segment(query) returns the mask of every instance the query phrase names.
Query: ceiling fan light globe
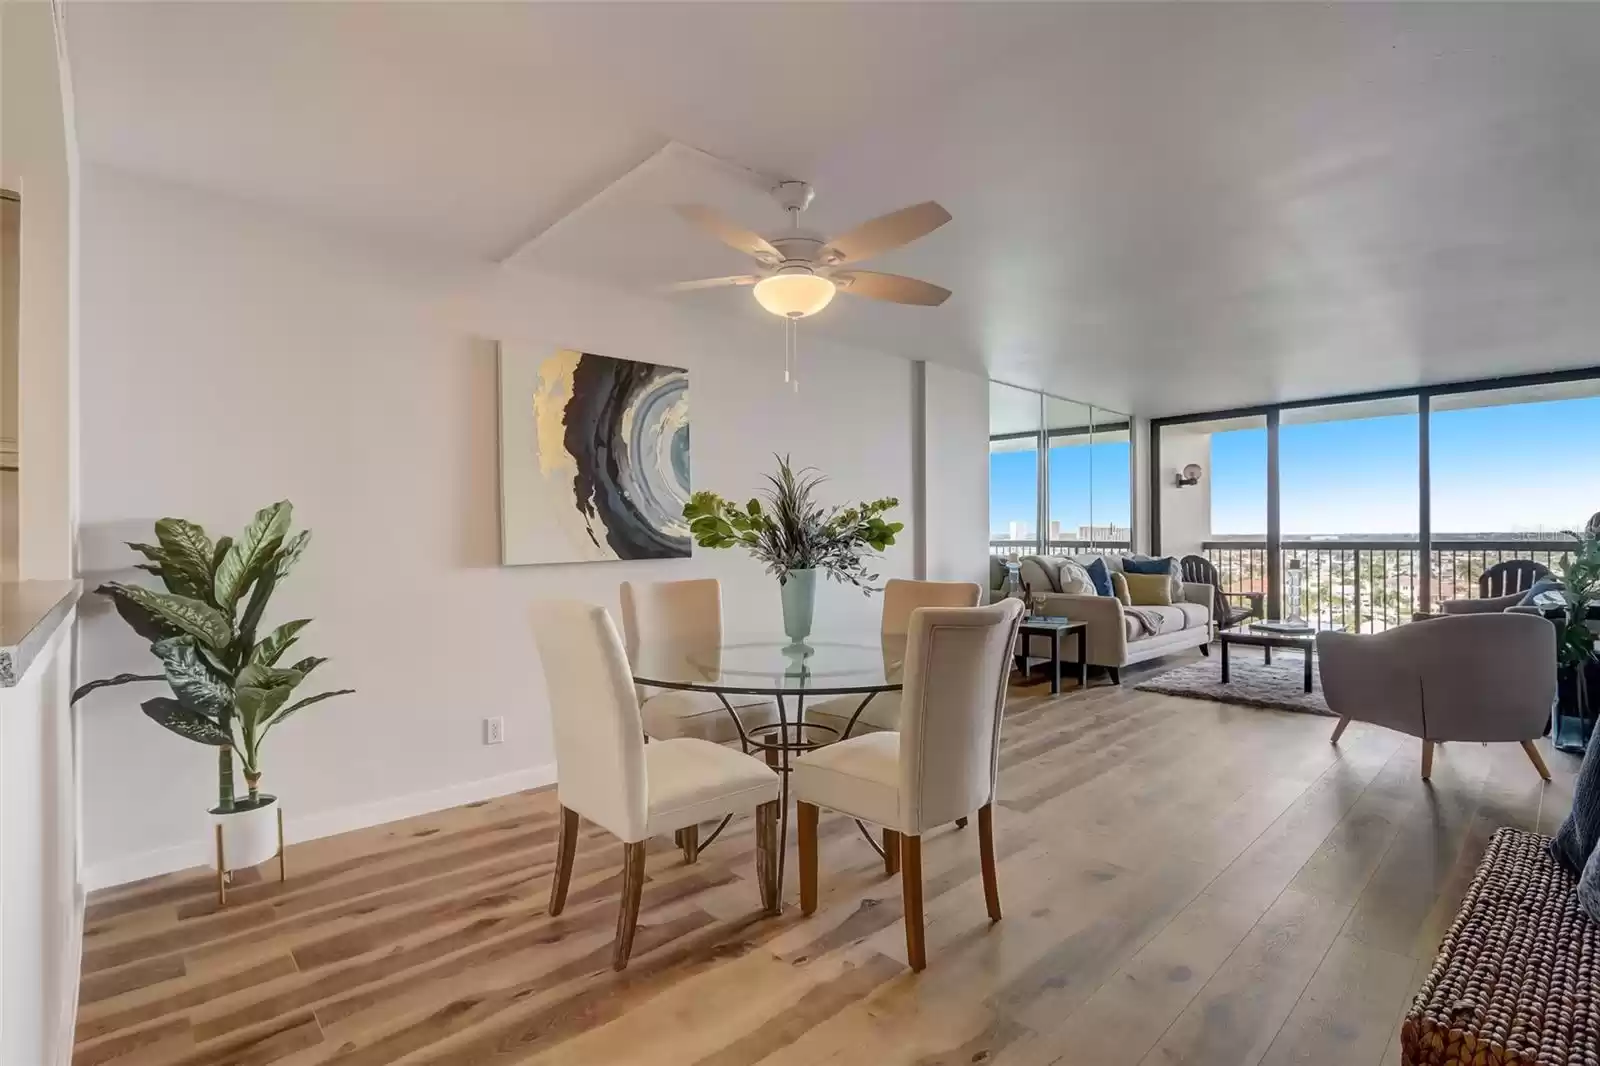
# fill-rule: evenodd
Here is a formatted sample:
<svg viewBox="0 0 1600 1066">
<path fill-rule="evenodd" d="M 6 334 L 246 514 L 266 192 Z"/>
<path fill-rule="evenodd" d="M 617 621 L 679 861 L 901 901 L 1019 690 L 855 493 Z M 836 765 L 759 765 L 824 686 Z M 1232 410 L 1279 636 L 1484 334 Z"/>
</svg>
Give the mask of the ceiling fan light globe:
<svg viewBox="0 0 1600 1066">
<path fill-rule="evenodd" d="M 836 284 L 829 279 L 810 273 L 781 273 L 763 279 L 752 288 L 755 298 L 765 310 L 780 317 L 797 318 L 807 317 L 824 309 L 832 300 L 836 291 Z"/>
</svg>

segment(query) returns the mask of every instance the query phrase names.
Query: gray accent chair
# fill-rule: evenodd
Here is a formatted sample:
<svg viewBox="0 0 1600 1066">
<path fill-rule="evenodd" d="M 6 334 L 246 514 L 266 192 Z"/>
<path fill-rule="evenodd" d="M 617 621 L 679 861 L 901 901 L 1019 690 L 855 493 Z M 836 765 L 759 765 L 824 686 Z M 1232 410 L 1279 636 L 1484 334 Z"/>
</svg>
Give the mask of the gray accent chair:
<svg viewBox="0 0 1600 1066">
<path fill-rule="evenodd" d="M 1519 742 L 1541 777 L 1550 781 L 1550 774 L 1534 742 L 1545 730 L 1556 694 L 1555 629 L 1544 619 L 1521 612 L 1443 616 L 1373 634 L 1320 632 L 1315 640 L 1323 694 L 1330 709 L 1341 717 L 1331 740 L 1336 744 L 1351 720 L 1361 720 L 1420 738 L 1422 742 L 1422 779 L 1430 778 L 1434 745 L 1446 741 Z"/>
</svg>

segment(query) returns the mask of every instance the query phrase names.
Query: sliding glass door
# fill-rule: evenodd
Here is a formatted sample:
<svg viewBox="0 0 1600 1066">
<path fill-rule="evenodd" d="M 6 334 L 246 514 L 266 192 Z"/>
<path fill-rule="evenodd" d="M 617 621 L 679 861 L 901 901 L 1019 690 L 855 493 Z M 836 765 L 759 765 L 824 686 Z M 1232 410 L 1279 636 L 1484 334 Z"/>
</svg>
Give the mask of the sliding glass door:
<svg viewBox="0 0 1600 1066">
<path fill-rule="evenodd" d="M 1409 622 L 1416 612 L 1434 613 L 1442 600 L 1480 596 L 1493 587 L 1483 576 L 1499 563 L 1527 563 L 1513 568 L 1526 575 L 1555 565 L 1600 505 L 1600 469 L 1588 444 L 1600 419 L 1600 369 L 1302 402 L 1152 420 L 1150 477 L 1154 546 L 1161 554 L 1205 554 L 1217 565 L 1226 591 L 1265 591 L 1269 616 L 1286 613 L 1285 590 L 1297 586 L 1302 614 L 1326 624 L 1369 633 Z"/>
<path fill-rule="evenodd" d="M 1431 572 L 1435 601 L 1477 596 L 1483 574 L 1498 563 L 1521 558 L 1552 568 L 1571 543 L 1570 531 L 1581 529 L 1600 505 L 1600 469 L 1590 443 L 1600 422 L 1600 381 L 1594 380 L 1458 393 L 1431 400 L 1430 437 L 1432 508 Z"/>
<path fill-rule="evenodd" d="M 1298 569 L 1302 616 L 1351 631 L 1377 632 L 1409 621 L 1419 605 L 1418 402 L 1416 396 L 1390 399 L 1287 409 L 1280 416 L 1278 448 L 1282 567 L 1286 583 Z"/>
<path fill-rule="evenodd" d="M 1263 414 L 1192 422 L 1169 426 L 1160 436 L 1161 454 L 1159 484 L 1153 488 L 1161 519 L 1159 551 L 1172 556 L 1203 555 L 1216 566 L 1221 590 L 1233 594 L 1257 594 L 1264 597 L 1267 589 L 1267 420 Z"/>
</svg>

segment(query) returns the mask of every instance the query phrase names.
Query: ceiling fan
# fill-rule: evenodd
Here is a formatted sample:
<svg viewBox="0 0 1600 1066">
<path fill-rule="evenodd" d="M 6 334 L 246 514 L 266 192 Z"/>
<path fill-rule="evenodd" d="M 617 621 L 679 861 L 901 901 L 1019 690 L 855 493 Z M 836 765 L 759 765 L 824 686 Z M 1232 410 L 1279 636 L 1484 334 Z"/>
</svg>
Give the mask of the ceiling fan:
<svg viewBox="0 0 1600 1066">
<path fill-rule="evenodd" d="M 700 205 L 680 205 L 675 209 L 686 221 L 728 246 L 753 257 L 762 269 L 756 273 L 696 280 L 668 286 L 670 292 L 733 286 L 752 286 L 755 299 L 769 312 L 790 319 L 804 318 L 826 308 L 837 291 L 901 304 L 939 306 L 952 294 L 948 289 L 917 279 L 856 268 L 852 265 L 915 241 L 950 221 L 952 217 L 938 202 L 926 201 L 873 219 L 829 240 L 800 226 L 800 215 L 813 200 L 814 190 L 806 181 L 783 181 L 773 188 L 773 195 L 791 216 L 792 229 L 767 238 L 731 222 L 711 208 Z"/>
</svg>

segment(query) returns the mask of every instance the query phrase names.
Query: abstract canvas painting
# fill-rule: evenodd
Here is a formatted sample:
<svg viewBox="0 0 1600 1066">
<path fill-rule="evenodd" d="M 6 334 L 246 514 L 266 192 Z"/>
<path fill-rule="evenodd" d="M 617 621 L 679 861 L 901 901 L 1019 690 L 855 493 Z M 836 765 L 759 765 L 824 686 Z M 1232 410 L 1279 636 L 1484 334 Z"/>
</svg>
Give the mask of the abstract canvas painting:
<svg viewBox="0 0 1600 1066">
<path fill-rule="evenodd" d="M 500 460 L 503 563 L 516 564 L 686 557 L 692 544 L 681 510 L 690 497 L 690 435 L 688 377 L 686 369 L 571 350 L 543 350 L 508 342 L 500 346 Z"/>
</svg>

